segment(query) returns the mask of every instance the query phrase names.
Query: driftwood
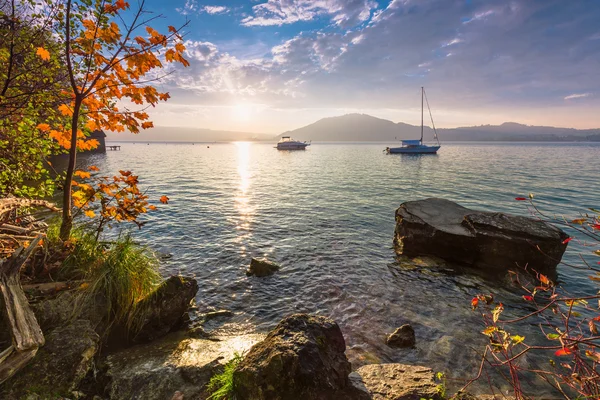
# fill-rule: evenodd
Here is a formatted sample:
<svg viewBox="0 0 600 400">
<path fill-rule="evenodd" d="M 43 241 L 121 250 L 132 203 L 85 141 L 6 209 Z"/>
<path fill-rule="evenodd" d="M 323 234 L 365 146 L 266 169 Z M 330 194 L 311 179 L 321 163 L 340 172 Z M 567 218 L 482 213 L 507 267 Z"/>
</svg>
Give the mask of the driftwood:
<svg viewBox="0 0 600 400">
<path fill-rule="evenodd" d="M 9 259 L 0 260 L 0 283 L 1 301 L 4 306 L 4 314 L 5 320 L 11 330 L 12 344 L 9 348 L 0 353 L 0 383 L 6 381 L 29 362 L 35 355 L 39 347 L 43 346 L 45 342 L 44 336 L 20 284 L 19 273 L 21 268 L 43 237 L 38 235 L 27 248 L 19 247 Z"/>
<path fill-rule="evenodd" d="M 21 198 L 14 198 L 11 197 L 7 198 L 0 198 L 0 216 L 10 212 L 16 209 L 30 207 L 44 207 L 50 210 L 55 211 L 61 211 L 55 205 L 47 201 L 41 200 L 37 200 Z"/>
</svg>

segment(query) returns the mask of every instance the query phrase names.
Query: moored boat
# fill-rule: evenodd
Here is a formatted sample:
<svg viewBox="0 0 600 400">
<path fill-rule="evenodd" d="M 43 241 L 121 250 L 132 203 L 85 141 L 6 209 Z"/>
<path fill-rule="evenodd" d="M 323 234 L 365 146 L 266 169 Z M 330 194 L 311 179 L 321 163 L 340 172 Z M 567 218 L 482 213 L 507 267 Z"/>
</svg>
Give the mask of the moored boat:
<svg viewBox="0 0 600 400">
<path fill-rule="evenodd" d="M 424 88 L 421 86 L 422 102 L 421 125 L 421 135 L 420 139 L 406 140 L 401 140 L 401 147 L 386 147 L 385 151 L 389 154 L 436 154 L 441 147 L 433 120 L 428 101 L 427 104 L 431 120 L 434 133 L 434 138 L 438 141 L 436 145 L 423 144 L 423 137 L 424 125 L 423 121 L 424 109 L 424 100 L 427 101 Z"/>
<path fill-rule="evenodd" d="M 303 142 L 295 140 L 288 136 L 283 136 L 277 144 L 276 148 L 279 150 L 305 150 L 310 144 L 310 142 Z"/>
</svg>

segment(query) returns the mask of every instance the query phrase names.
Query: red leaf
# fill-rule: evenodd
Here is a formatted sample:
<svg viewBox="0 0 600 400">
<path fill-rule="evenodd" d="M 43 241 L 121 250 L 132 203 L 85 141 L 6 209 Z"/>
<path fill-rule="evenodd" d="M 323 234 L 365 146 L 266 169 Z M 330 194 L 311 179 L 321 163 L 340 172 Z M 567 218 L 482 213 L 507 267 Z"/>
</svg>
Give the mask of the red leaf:
<svg viewBox="0 0 600 400">
<path fill-rule="evenodd" d="M 519 201 L 523 201 L 527 200 L 527 198 L 523 197 L 516 197 L 515 200 Z"/>
<path fill-rule="evenodd" d="M 471 302 L 472 309 L 475 310 L 477 308 L 478 304 L 479 301 L 477 297 L 474 297 Z"/>
<path fill-rule="evenodd" d="M 532 302 L 535 299 L 531 296 L 529 295 L 528 295 L 521 296 L 524 298 L 524 300 Z"/>
<path fill-rule="evenodd" d="M 566 244 L 570 242 L 573 238 L 571 237 L 570 237 L 566 238 L 566 239 L 562 241 L 562 244 Z"/>
<path fill-rule="evenodd" d="M 562 356 L 572 354 L 572 352 L 571 350 L 567 348 L 563 348 L 563 349 L 558 350 L 555 352 L 555 356 Z"/>
<path fill-rule="evenodd" d="M 600 230 L 600 224 L 594 224 L 593 223 L 592 228 L 596 230 Z"/>
</svg>

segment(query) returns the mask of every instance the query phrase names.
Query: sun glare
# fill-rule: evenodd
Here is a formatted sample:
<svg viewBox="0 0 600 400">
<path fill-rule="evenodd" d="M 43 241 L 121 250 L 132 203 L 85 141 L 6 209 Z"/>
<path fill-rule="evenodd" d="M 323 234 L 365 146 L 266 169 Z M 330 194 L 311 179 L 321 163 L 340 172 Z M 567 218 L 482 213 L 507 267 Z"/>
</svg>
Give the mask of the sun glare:
<svg viewBox="0 0 600 400">
<path fill-rule="evenodd" d="M 240 103 L 232 106 L 232 115 L 235 120 L 242 121 L 249 121 L 252 117 L 254 113 L 254 107 L 249 104 Z"/>
</svg>

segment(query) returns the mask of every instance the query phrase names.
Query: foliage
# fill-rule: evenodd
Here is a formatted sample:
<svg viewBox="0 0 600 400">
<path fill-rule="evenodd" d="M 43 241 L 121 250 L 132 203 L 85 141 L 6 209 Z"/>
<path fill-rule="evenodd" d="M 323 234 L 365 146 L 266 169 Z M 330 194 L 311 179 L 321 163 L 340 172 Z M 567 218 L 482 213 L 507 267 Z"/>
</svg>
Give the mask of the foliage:
<svg viewBox="0 0 600 400">
<path fill-rule="evenodd" d="M 50 196 L 54 190 L 55 182 L 50 175 L 51 166 L 47 161 L 49 156 L 60 152 L 60 148 L 49 136 L 37 129 L 38 124 L 59 122 L 64 119 L 56 108 L 68 99 L 60 91 L 67 87 L 66 74 L 57 55 L 59 43 L 52 35 L 44 20 L 39 21 L 33 1 L 0 0 L 0 196 L 43 197 Z M 53 55 L 40 53 L 41 46 L 50 49 Z"/>
<path fill-rule="evenodd" d="M 489 338 L 476 380 L 481 376 L 486 365 L 499 371 L 511 385 L 517 399 L 528 398 L 522 384 L 525 373 L 533 373 L 566 398 L 578 397 L 583 398 L 600 398 L 600 375 L 598 369 L 600 362 L 598 322 L 600 323 L 600 293 L 597 289 L 586 295 L 573 295 L 541 273 L 537 273 L 535 281 L 522 283 L 520 275 L 513 272 L 514 280 L 523 291 L 523 300 L 533 311 L 513 319 L 501 319 L 505 305 L 494 300 L 492 295 L 478 295 L 471 301 L 472 309 L 481 309 L 485 328 L 482 333 Z M 593 209 L 575 219 L 569 219 L 546 215 L 536 207 L 531 194 L 529 200 L 532 214 L 541 220 L 558 225 L 566 226 L 581 239 L 570 237 L 563 241 L 565 245 L 573 240 L 579 241 L 583 248 L 600 257 L 600 211 Z M 524 337 L 510 332 L 511 326 L 523 321 L 540 326 L 543 343 L 538 345 L 532 344 Z M 600 281 L 600 268 L 581 255 L 582 265 L 563 264 L 572 268 L 583 269 L 590 272 L 589 279 L 595 284 Z M 529 353 L 535 352 L 549 358 L 548 364 L 540 367 L 534 367 L 520 361 Z M 517 201 L 527 201 L 522 196 Z"/>
<path fill-rule="evenodd" d="M 223 372 L 212 377 L 209 382 L 207 389 L 211 394 L 208 398 L 208 400 L 233 400 L 236 398 L 233 374 L 240 363 L 243 359 L 242 355 L 236 352 L 232 360 L 229 361 L 224 367 Z"/>
<path fill-rule="evenodd" d="M 169 25 L 169 34 L 161 34 L 148 24 L 160 16 L 147 17 L 144 0 L 137 3 L 136 9 L 130 10 L 130 4 L 122 0 L 64 0 L 59 2 L 55 22 L 55 29 L 64 44 L 64 58 L 70 82 L 69 94 L 71 101 L 59 107 L 59 111 L 71 120 L 69 124 L 50 131 L 51 136 L 64 147 L 69 149 L 69 164 L 66 172 L 63 196 L 63 218 L 61 232 L 63 240 L 68 239 L 72 224 L 72 207 L 71 189 L 76 157 L 76 146 L 82 142 L 86 130 L 93 131 L 99 129 L 118 131 L 128 130 L 135 133 L 153 126 L 144 108 L 133 110 L 120 104 L 132 104 L 136 106 L 154 106 L 160 101 L 166 101 L 169 97 L 168 93 L 161 93 L 149 83 L 159 79 L 155 71 L 164 68 L 163 61 L 167 63 L 177 62 L 187 66 L 189 62 L 182 56 L 185 49 L 179 29 Z M 159 52 L 165 52 L 162 60 Z M 127 22 L 127 16 L 133 17 Z"/>
<path fill-rule="evenodd" d="M 98 167 L 92 166 L 88 168 L 91 172 L 79 170 L 73 174 L 84 181 L 72 181 L 73 186 L 77 188 L 73 194 L 73 201 L 78 213 L 82 212 L 90 218 L 97 220 L 96 233 L 96 241 L 105 227 L 115 221 L 120 222 L 128 221 L 134 223 L 140 228 L 146 223 L 138 221 L 139 216 L 151 210 L 156 210 L 155 206 L 148 203 L 148 196 L 138 188 L 138 176 L 134 175 L 129 171 L 119 171 L 120 175 L 110 178 L 106 176 L 91 176 L 92 172 L 98 171 Z M 91 177 L 95 181 L 94 185 L 87 183 Z"/>
<path fill-rule="evenodd" d="M 92 304 L 99 298 L 106 302 L 106 314 L 110 326 L 117 323 L 124 324 L 132 332 L 139 328 L 135 312 L 139 301 L 150 295 L 158 286 L 161 282 L 161 277 L 158 271 L 159 263 L 155 255 L 146 248 L 135 243 L 129 235 L 122 236 L 113 242 L 107 243 L 97 242 L 95 231 L 90 231 L 80 226 L 73 229 L 71 238 L 64 243 L 59 236 L 60 227 L 58 221 L 50 225 L 48 232 L 48 246 L 52 247 L 54 251 L 63 251 L 66 256 L 63 261 L 60 272 L 61 276 L 70 279 L 81 279 L 85 281 L 78 304 L 82 307 Z"/>
</svg>

